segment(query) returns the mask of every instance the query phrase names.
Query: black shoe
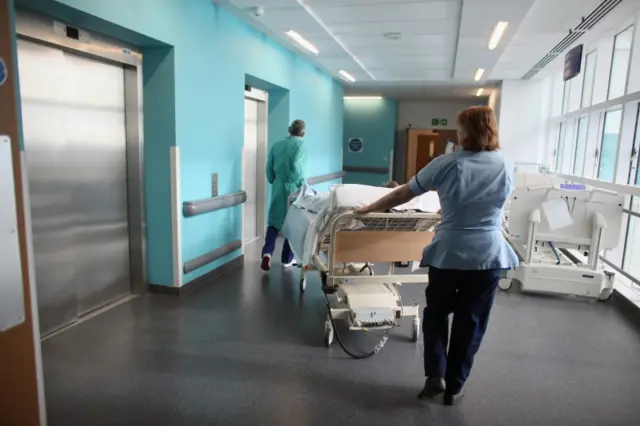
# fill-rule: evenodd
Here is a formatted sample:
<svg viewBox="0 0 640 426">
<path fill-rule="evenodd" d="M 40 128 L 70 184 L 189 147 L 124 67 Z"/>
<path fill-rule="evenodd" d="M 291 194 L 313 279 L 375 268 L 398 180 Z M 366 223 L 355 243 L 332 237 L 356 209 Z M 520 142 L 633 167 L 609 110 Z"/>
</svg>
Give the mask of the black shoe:
<svg viewBox="0 0 640 426">
<path fill-rule="evenodd" d="M 420 393 L 419 392 L 418 398 L 422 400 L 431 399 L 441 394 L 445 391 L 445 381 L 441 378 L 427 378 L 424 387 Z"/>
<path fill-rule="evenodd" d="M 460 399 L 464 394 L 463 390 L 462 390 L 455 394 L 448 392 L 445 391 L 444 395 L 443 402 L 445 406 L 453 406 L 455 402 L 456 401 Z"/>
</svg>

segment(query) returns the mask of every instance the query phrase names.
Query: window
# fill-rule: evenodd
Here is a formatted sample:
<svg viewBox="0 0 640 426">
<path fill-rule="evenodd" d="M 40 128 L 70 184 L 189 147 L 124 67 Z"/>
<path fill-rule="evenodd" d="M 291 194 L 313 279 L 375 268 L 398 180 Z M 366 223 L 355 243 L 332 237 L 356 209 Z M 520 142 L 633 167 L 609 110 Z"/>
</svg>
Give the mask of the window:
<svg viewBox="0 0 640 426">
<path fill-rule="evenodd" d="M 614 47 L 612 59 L 610 80 L 609 81 L 608 95 L 607 99 L 613 99 L 624 95 L 625 93 L 632 41 L 633 33 L 633 27 L 630 27 L 617 35 L 614 40 Z"/>
<path fill-rule="evenodd" d="M 585 159 L 585 153 L 587 141 L 588 129 L 588 117 L 583 117 L 578 120 L 578 126 L 576 138 L 575 149 L 573 157 L 574 158 L 573 169 L 573 174 L 579 176 L 583 176 L 583 171 Z"/>
<path fill-rule="evenodd" d="M 593 90 L 595 78 L 596 62 L 597 60 L 596 51 L 594 51 L 588 54 L 587 54 L 585 58 L 583 87 L 582 90 L 581 108 L 589 107 L 592 104 Z"/>
<path fill-rule="evenodd" d="M 638 170 L 638 166 L 640 166 L 640 162 L 638 153 L 640 146 L 640 104 L 637 105 L 636 120 L 636 126 L 630 159 L 630 163 L 629 172 L 627 183 L 631 185 L 640 185 L 640 170 Z"/>
<path fill-rule="evenodd" d="M 564 83 L 562 109 L 562 114 L 563 114 L 567 113 L 569 109 L 570 96 L 571 82 L 574 80 L 564 81 Z"/>
<path fill-rule="evenodd" d="M 614 177 L 618 144 L 622 114 L 622 107 L 605 113 L 604 129 L 603 133 L 598 165 L 598 178 L 605 181 L 614 182 Z"/>
</svg>

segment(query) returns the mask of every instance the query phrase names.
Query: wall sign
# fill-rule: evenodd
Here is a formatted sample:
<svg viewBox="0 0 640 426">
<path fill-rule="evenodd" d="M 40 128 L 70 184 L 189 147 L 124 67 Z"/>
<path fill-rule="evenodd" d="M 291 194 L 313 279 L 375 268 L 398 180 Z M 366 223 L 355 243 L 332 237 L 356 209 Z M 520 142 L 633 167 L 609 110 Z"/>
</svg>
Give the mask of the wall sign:
<svg viewBox="0 0 640 426">
<path fill-rule="evenodd" d="M 3 265 L 0 275 L 0 333 L 10 329 L 24 322 L 25 318 L 23 285 L 17 217 L 15 206 L 16 202 L 15 194 L 11 144 L 8 136 L 0 135 L 0 195 L 4 205 L 9 207 L 0 209 L 0 255 Z"/>
<path fill-rule="evenodd" d="M 363 150 L 363 139 L 361 138 L 351 138 L 348 140 L 348 144 L 349 152 L 356 153 L 361 153 Z"/>
<path fill-rule="evenodd" d="M 0 86 L 2 86 L 6 81 L 8 77 L 8 72 L 6 64 L 3 58 L 1 56 L 0 59 Z"/>
<path fill-rule="evenodd" d="M 441 126 L 446 126 L 448 123 L 448 119 L 442 118 L 432 118 L 431 124 L 434 126 L 443 125 Z"/>
</svg>

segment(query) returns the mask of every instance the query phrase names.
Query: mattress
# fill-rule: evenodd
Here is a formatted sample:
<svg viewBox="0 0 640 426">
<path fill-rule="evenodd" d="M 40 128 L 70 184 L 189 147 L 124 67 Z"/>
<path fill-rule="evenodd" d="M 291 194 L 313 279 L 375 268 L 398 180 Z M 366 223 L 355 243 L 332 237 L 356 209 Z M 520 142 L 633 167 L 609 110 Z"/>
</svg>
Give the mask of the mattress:
<svg viewBox="0 0 640 426">
<path fill-rule="evenodd" d="M 283 228 L 282 233 L 289 241 L 298 261 L 304 266 L 309 265 L 319 242 L 329 232 L 327 225 L 338 215 L 369 205 L 385 195 L 395 190 L 393 189 L 361 185 L 345 185 L 336 186 L 331 192 L 315 194 L 305 188 L 301 189 L 300 194 L 290 207 Z M 436 213 L 440 208 L 439 200 L 436 192 L 429 192 L 392 210 L 399 212 L 413 211 L 429 213 Z M 352 229 L 359 227 L 358 221 L 354 221 L 346 226 Z"/>
</svg>

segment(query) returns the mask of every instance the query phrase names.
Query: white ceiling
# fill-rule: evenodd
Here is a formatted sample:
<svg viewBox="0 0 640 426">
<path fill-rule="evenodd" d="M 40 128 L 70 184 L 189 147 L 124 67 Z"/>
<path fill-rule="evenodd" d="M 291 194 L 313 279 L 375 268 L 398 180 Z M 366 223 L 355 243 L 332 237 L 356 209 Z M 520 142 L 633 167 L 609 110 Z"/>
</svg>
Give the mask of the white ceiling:
<svg viewBox="0 0 640 426">
<path fill-rule="evenodd" d="M 213 0 L 253 26 L 307 56 L 321 68 L 335 76 L 341 68 L 350 73 L 358 82 L 344 85 L 346 92 L 356 94 L 379 93 L 396 97 L 460 98 L 473 96 L 478 87 L 486 87 L 485 96 L 491 92 L 490 88 L 503 79 L 519 79 L 567 34 L 568 30 L 578 24 L 581 18 L 595 8 L 603 0 L 236 0 Z M 495 23 L 502 20 L 510 23 L 497 49 L 491 51 L 486 47 Z M 317 56 L 304 51 L 284 34 L 289 30 L 295 30 L 320 50 Z M 473 79 L 477 67 L 486 69 L 484 79 L 477 84 Z M 629 13 L 629 4 L 637 11 L 639 0 L 623 0 L 627 10 L 615 14 Z M 255 6 L 264 6 L 264 15 L 256 18 L 248 11 Z M 385 38 L 385 33 L 401 33 L 401 39 L 393 40 Z"/>
</svg>

